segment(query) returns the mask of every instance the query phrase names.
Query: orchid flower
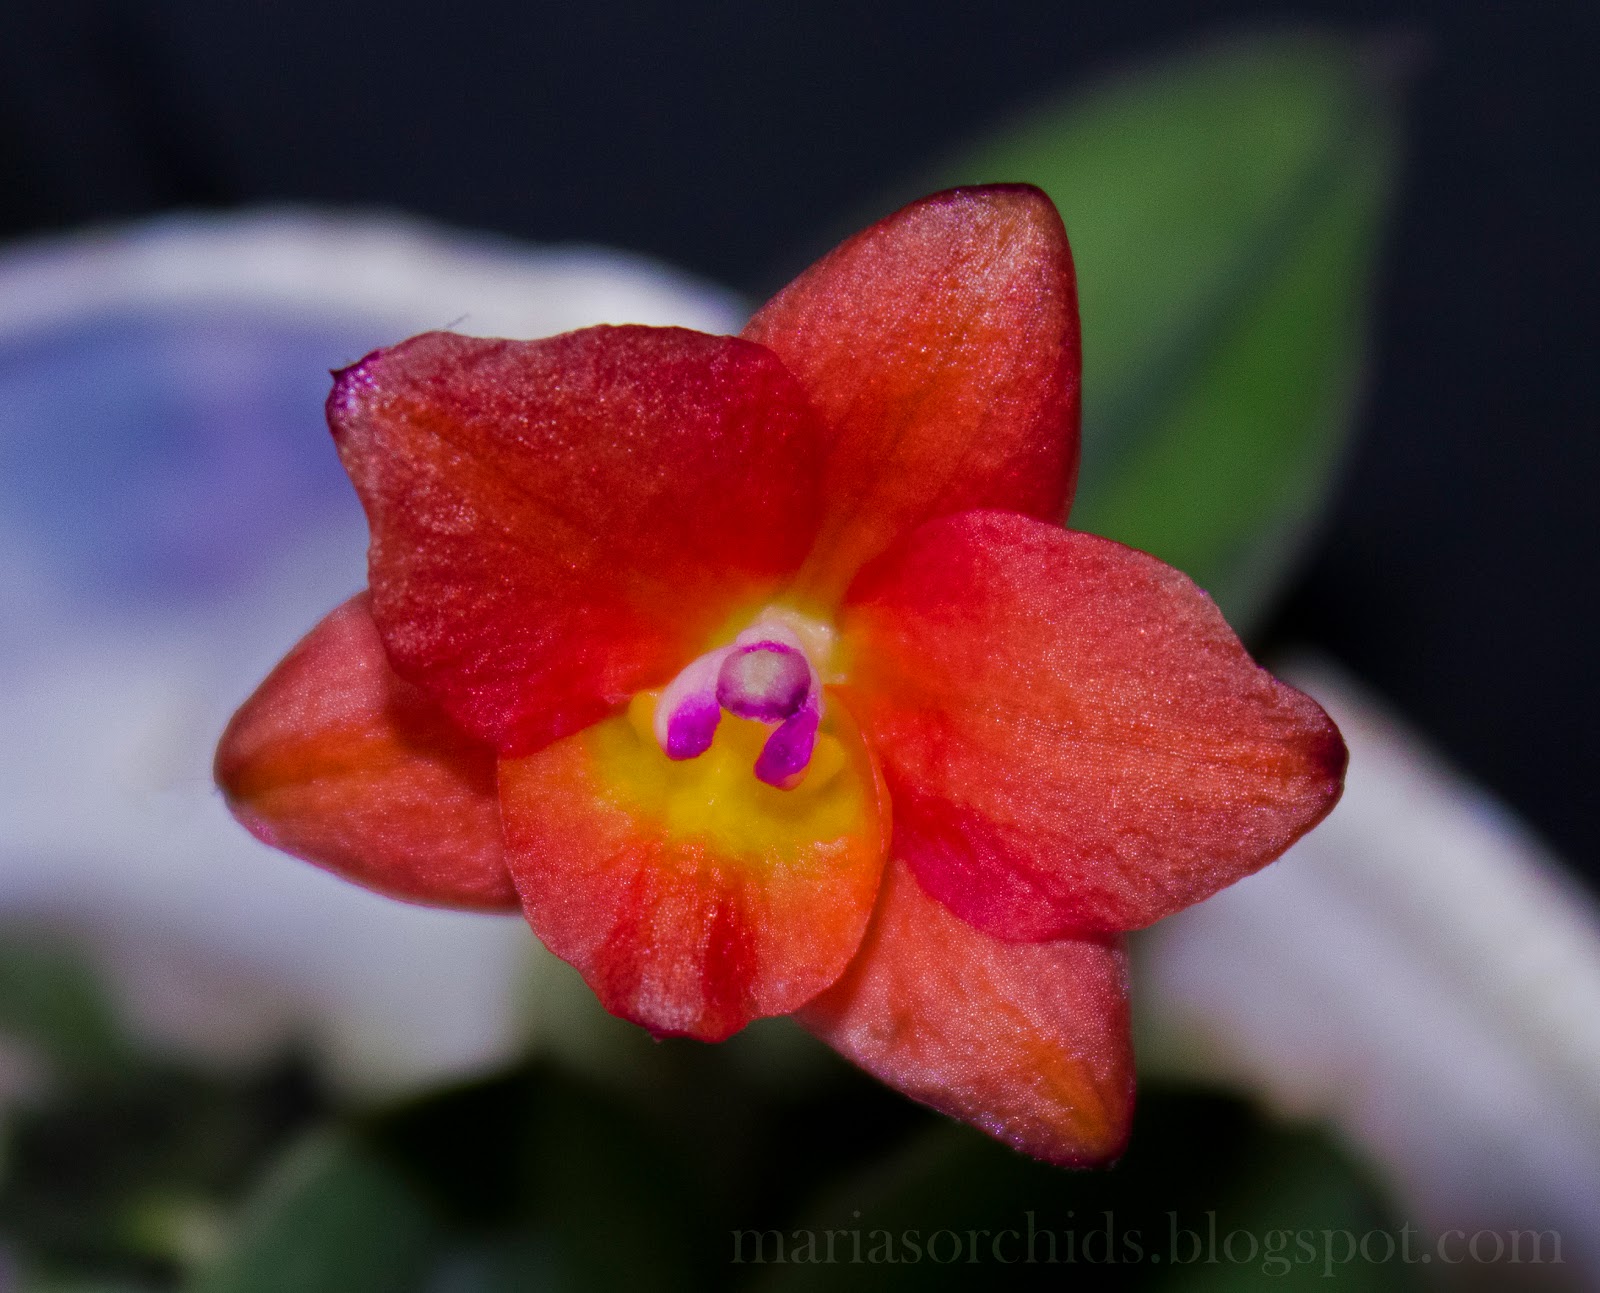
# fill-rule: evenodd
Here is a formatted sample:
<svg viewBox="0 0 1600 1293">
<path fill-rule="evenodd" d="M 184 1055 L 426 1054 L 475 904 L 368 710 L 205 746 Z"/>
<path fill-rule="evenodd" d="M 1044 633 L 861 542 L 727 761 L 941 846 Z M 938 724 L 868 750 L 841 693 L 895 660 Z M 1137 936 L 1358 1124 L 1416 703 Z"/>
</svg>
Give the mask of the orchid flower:
<svg viewBox="0 0 1600 1293">
<path fill-rule="evenodd" d="M 540 940 L 579 971 L 607 1009 L 660 1035 L 722 1040 L 757 1017 L 790 1014 L 848 1058 L 904 1092 L 1043 1159 L 1080 1165 L 1116 1156 L 1127 1136 L 1134 1090 L 1122 934 L 1195 902 L 1274 859 L 1332 808 L 1343 778 L 1344 743 L 1319 706 L 1254 665 L 1207 596 L 1180 573 L 1114 542 L 1062 528 L 1078 457 L 1079 342 L 1074 271 L 1060 216 L 1036 188 L 1000 186 L 949 191 L 914 203 L 847 241 L 763 306 L 738 338 L 645 327 L 597 327 L 529 343 L 427 333 L 337 372 L 328 421 L 371 524 L 370 587 L 315 627 L 239 711 L 218 749 L 217 776 L 238 819 L 261 839 L 392 896 L 437 904 L 522 911 Z"/>
</svg>

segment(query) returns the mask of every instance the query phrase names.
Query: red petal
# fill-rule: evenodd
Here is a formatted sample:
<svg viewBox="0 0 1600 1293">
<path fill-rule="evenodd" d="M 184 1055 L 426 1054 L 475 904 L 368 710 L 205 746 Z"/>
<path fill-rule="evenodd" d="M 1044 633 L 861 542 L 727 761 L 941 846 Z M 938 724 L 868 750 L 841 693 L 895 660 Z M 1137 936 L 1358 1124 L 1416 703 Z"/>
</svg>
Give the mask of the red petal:
<svg viewBox="0 0 1600 1293">
<path fill-rule="evenodd" d="M 1034 1157 L 1061 1164 L 1088 1165 L 1116 1157 L 1126 1142 L 1133 1104 L 1134 1083 L 1123 953 L 1114 943 L 1075 940 L 1025 944 L 1002 942 L 979 932 L 923 893 L 903 863 L 894 863 L 886 871 L 874 921 L 846 976 L 798 1015 L 806 1027 L 873 1075 L 928 1105 L 969 1122 Z"/>
<path fill-rule="evenodd" d="M 237 713 L 220 741 L 214 772 L 236 818 L 261 840 L 390 896 L 441 905 L 514 910 L 518 900 L 504 861 L 492 749 L 465 737 L 432 705 L 390 670 L 364 594 L 336 609 L 290 652 Z"/>
<path fill-rule="evenodd" d="M 743 335 L 773 349 L 796 376 L 836 437 L 826 469 L 828 515 L 804 579 L 823 600 L 837 597 L 859 566 L 931 516 L 991 506 L 1059 521 L 1070 499 L 1078 461 L 1080 351 L 1074 270 L 1062 222 L 1046 195 L 1031 186 L 1004 185 L 947 191 L 916 202 L 852 238 L 795 280 L 752 318 Z"/>
<path fill-rule="evenodd" d="M 695 759 L 672 763 L 660 750 L 649 727 L 654 697 L 646 692 L 628 712 L 524 758 L 501 761 L 500 784 L 511 866 L 531 925 L 548 948 L 577 967 L 607 1009 L 657 1032 L 719 1041 L 756 1017 L 790 1013 L 837 979 L 860 943 L 877 889 L 888 825 L 880 819 L 879 783 L 866 745 L 838 706 L 830 706 L 810 771 L 798 789 L 782 791 L 757 781 L 751 769 L 769 730 L 760 724 L 724 715 L 711 751 Z"/>
<path fill-rule="evenodd" d="M 1346 755 L 1337 730 L 1317 704 L 1255 666 L 1208 597 L 1180 573 L 1120 544 L 1008 514 L 974 513 L 932 522 L 868 571 L 850 591 L 842 627 L 856 661 L 850 703 L 880 758 L 894 805 L 894 853 L 910 862 L 924 887 L 973 924 L 1001 938 L 1028 940 L 1139 927 L 1201 899 L 1270 862 L 1331 809 L 1340 791 Z"/>
<path fill-rule="evenodd" d="M 596 328 L 534 342 L 482 340 L 435 332 L 375 354 L 340 374 L 327 410 L 339 449 L 368 513 L 372 531 L 370 562 L 375 617 L 396 670 L 425 689 L 467 731 L 509 753 L 523 753 L 594 722 L 638 690 L 667 682 L 736 613 L 756 610 L 799 564 L 816 533 L 819 440 L 802 394 L 772 354 L 750 343 L 680 329 Z"/>
</svg>

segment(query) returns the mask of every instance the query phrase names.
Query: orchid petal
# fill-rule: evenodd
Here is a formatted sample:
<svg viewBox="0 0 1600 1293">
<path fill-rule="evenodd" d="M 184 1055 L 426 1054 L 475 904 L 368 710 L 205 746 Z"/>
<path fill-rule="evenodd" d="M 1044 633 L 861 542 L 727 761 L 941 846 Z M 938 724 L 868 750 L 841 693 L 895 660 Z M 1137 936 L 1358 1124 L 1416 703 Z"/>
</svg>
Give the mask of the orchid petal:
<svg viewBox="0 0 1600 1293">
<path fill-rule="evenodd" d="M 977 927 L 1003 939 L 1032 940 L 1142 927 L 1270 863 L 1332 808 L 1341 786 L 1346 750 L 1320 707 L 1253 664 L 1210 600 L 1182 574 L 1120 544 L 1009 514 L 972 513 L 932 522 L 865 572 L 850 591 L 840 627 L 857 664 L 847 696 L 879 756 L 895 808 L 894 847 L 928 890 Z"/>
<path fill-rule="evenodd" d="M 880 787 L 867 745 L 838 707 L 831 708 L 817 754 L 798 787 L 778 790 L 750 774 L 768 730 L 758 723 L 726 715 L 709 750 L 696 760 L 674 761 L 658 746 L 651 723 L 656 697 L 645 692 L 624 716 L 607 720 L 532 755 L 500 762 L 500 784 L 509 862 L 532 928 L 549 949 L 578 968 L 607 1009 L 657 1032 L 720 1041 L 756 1017 L 790 1013 L 836 980 L 856 951 L 868 922 L 882 867 L 886 835 Z"/>
<path fill-rule="evenodd" d="M 795 375 L 835 436 L 826 470 L 827 517 L 802 579 L 804 593 L 824 602 L 836 599 L 856 569 L 927 518 L 991 506 L 1059 520 L 1069 504 L 1078 461 L 1079 336 L 1074 272 L 1062 222 L 1047 197 L 1028 185 L 951 190 L 916 202 L 856 235 L 796 279 L 752 318 L 743 335 L 774 350 Z"/>
<path fill-rule="evenodd" d="M 1051 1162 L 1080 1165 L 1101 1162 L 1119 1155 L 1129 1132 L 1134 1090 L 1124 955 L 1113 943 L 1089 940 L 1018 944 L 993 939 L 967 924 L 922 891 L 908 867 L 897 861 L 886 870 L 875 918 L 855 961 L 840 981 L 798 1014 L 802 1024 L 867 1071 L 914 1098 L 971 1123 L 1024 1152 Z"/>
<path fill-rule="evenodd" d="M 748 342 L 673 329 L 594 328 L 535 342 L 488 341 L 437 332 L 374 354 L 340 374 L 328 406 L 330 425 L 373 528 L 370 567 L 374 615 L 395 668 L 436 700 L 467 732 L 509 754 L 525 754 L 602 718 L 643 688 L 664 685 L 736 612 L 761 605 L 797 568 L 817 530 L 820 441 L 804 397 L 772 353 Z"/>
<path fill-rule="evenodd" d="M 236 714 L 219 744 L 215 774 L 237 819 L 262 841 L 390 896 L 445 906 L 515 911 L 518 900 L 503 858 L 493 750 L 460 734 L 447 719 L 389 667 L 364 593 L 333 611 L 284 659 Z"/>
</svg>

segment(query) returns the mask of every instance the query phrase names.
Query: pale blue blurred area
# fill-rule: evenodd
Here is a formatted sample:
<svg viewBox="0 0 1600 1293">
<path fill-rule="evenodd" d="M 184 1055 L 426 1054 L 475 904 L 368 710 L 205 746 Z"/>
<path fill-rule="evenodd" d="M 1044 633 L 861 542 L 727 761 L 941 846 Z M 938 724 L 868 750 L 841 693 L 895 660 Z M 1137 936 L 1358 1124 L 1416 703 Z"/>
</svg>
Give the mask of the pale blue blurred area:
<svg viewBox="0 0 1600 1293">
<path fill-rule="evenodd" d="M 360 511 L 328 438 L 323 412 L 331 370 L 419 331 L 452 326 L 476 335 L 541 336 L 599 322 L 676 323 L 718 332 L 737 329 L 740 308 L 733 297 L 642 259 L 585 248 L 532 250 L 507 241 L 447 232 L 401 218 L 270 210 L 225 218 L 180 216 L 0 251 L 0 581 L 6 594 L 26 575 L 36 593 L 90 599 L 99 613 L 194 606 L 258 577 L 292 546 L 329 518 L 359 521 Z"/>
<path fill-rule="evenodd" d="M 419 331 L 453 325 L 478 335 L 537 337 L 601 322 L 671 324 L 728 332 L 740 322 L 735 298 L 641 259 L 590 249 L 532 249 L 398 220 L 298 211 L 176 218 L 0 251 L 0 869 L 0 930 L 45 927 L 82 948 L 137 1033 L 154 1043 L 220 1062 L 253 1061 L 295 1039 L 309 1046 L 329 1077 L 356 1090 L 390 1092 L 501 1064 L 524 1044 L 535 945 L 521 920 L 424 909 L 381 898 L 260 845 L 230 819 L 210 776 L 211 753 L 231 713 L 296 639 L 365 582 L 365 523 L 324 422 L 330 370 Z"/>
<path fill-rule="evenodd" d="M 279 318 L 248 309 L 132 311 L 60 325 L 38 335 L 0 340 L 0 507 L 27 536 L 51 583 L 65 596 L 90 600 L 100 607 L 201 602 L 269 567 L 285 546 L 332 512 L 358 507 L 321 422 L 330 362 L 357 358 L 379 340 L 374 326 Z"/>
</svg>

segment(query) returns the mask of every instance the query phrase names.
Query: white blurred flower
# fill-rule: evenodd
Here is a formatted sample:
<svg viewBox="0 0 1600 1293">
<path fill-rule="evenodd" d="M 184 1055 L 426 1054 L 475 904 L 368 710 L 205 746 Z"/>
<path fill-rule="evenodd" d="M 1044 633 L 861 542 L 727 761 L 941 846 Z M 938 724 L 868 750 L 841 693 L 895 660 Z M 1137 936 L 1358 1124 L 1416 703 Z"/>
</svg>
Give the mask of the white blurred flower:
<svg viewBox="0 0 1600 1293">
<path fill-rule="evenodd" d="M 1445 764 L 1344 675 L 1326 663 L 1300 663 L 1285 675 L 1320 701 L 1339 723 L 1352 752 L 1346 792 L 1333 814 L 1275 865 L 1151 930 L 1136 947 L 1156 1062 L 1234 1082 L 1261 1092 L 1284 1113 L 1330 1118 L 1381 1168 L 1406 1212 L 1433 1231 L 1555 1227 L 1567 1261 L 1600 1272 L 1600 914 L 1555 861 L 1500 805 Z"/>
<path fill-rule="evenodd" d="M 282 212 L 221 218 L 186 217 L 34 244 L 0 255 L 0 597 L 7 605 L 0 646 L 0 920 L 49 924 L 83 939 L 139 1032 L 219 1061 L 258 1056 L 296 1036 L 310 1042 L 334 1079 L 385 1092 L 476 1070 L 508 1058 L 523 1042 L 522 992 L 542 957 L 521 920 L 414 908 L 369 894 L 259 845 L 231 821 L 210 781 L 213 744 L 232 710 L 303 631 L 365 581 L 365 526 L 321 422 L 327 369 L 421 330 L 446 326 L 481 335 L 540 336 L 600 322 L 675 323 L 717 332 L 738 328 L 734 299 L 641 259 L 588 249 L 532 251 L 494 240 L 444 234 L 407 221 Z"/>
<path fill-rule="evenodd" d="M 0 255 L 0 342 L 37 335 L 58 324 L 79 324 L 124 309 L 267 309 L 313 325 L 341 319 L 413 331 L 445 327 L 477 336 L 538 337 L 599 323 L 673 324 L 720 332 L 737 330 L 744 318 L 735 296 L 642 256 L 591 247 L 533 248 L 491 235 L 446 231 L 412 218 L 282 208 L 235 215 L 182 215 L 20 244 Z M 384 332 L 374 346 L 392 339 Z"/>
</svg>

